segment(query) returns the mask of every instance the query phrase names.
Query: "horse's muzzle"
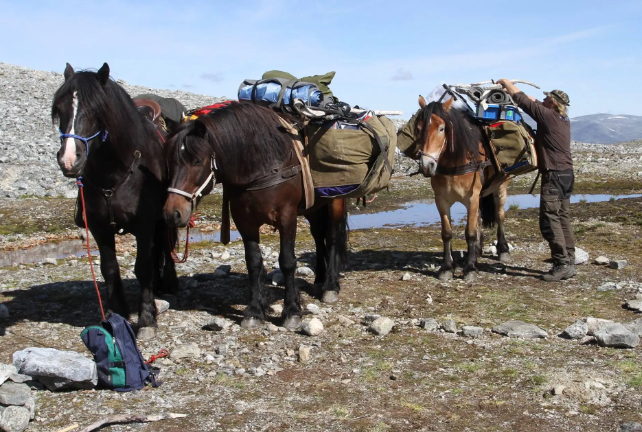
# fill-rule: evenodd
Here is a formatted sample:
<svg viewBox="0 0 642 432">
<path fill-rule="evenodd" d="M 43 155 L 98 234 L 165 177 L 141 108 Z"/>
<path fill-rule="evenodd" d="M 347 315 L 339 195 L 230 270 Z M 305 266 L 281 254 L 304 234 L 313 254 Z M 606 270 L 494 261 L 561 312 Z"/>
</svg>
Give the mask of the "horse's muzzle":
<svg viewBox="0 0 642 432">
<path fill-rule="evenodd" d="M 426 177 L 433 177 L 436 173 L 437 166 L 437 162 L 432 158 L 424 155 L 420 159 L 420 169 L 422 174 Z"/>
<path fill-rule="evenodd" d="M 164 217 L 169 226 L 181 228 L 187 226 L 191 216 L 192 210 L 191 202 L 181 196 L 174 194 L 169 194 L 164 207 Z"/>
<path fill-rule="evenodd" d="M 63 156 L 61 156 L 59 151 L 57 157 L 57 161 L 62 173 L 65 177 L 72 178 L 78 178 L 81 174 L 83 170 L 84 166 L 86 162 L 86 158 L 81 155 L 83 154 L 76 154 L 72 162 L 71 162 Z"/>
</svg>

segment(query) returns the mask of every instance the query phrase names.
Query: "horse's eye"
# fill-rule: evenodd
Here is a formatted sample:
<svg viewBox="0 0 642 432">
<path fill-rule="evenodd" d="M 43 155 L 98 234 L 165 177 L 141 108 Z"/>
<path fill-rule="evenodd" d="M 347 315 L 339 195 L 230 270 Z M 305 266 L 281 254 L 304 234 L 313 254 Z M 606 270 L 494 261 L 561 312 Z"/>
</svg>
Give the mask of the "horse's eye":
<svg viewBox="0 0 642 432">
<path fill-rule="evenodd" d="M 194 166 L 201 166 L 203 165 L 203 161 L 200 159 L 195 159 L 193 163 Z"/>
<path fill-rule="evenodd" d="M 440 126 L 439 131 L 439 132 L 443 132 L 445 129 L 445 127 L 444 126 Z"/>
</svg>

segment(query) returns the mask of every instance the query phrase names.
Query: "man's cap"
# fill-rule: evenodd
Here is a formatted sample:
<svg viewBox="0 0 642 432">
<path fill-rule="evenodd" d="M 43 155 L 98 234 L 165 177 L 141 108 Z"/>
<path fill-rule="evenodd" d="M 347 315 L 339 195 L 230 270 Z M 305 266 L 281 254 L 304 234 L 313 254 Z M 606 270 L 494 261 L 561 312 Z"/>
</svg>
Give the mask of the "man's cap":
<svg viewBox="0 0 642 432">
<path fill-rule="evenodd" d="M 557 100 L 559 102 L 565 105 L 569 106 L 570 104 L 570 100 L 568 95 L 564 91 L 558 90 L 553 90 L 550 92 L 543 92 L 546 96 L 550 96 Z"/>
</svg>

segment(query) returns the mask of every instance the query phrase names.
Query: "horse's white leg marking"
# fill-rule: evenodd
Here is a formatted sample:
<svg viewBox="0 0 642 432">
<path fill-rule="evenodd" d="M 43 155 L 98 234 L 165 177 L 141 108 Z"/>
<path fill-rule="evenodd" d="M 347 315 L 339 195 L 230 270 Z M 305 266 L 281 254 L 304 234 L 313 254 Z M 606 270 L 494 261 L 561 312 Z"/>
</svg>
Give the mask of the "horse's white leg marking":
<svg viewBox="0 0 642 432">
<path fill-rule="evenodd" d="M 74 138 L 64 138 L 64 151 L 62 159 L 65 169 L 70 170 L 74 165 L 76 161 L 76 146 Z M 78 110 L 78 103 L 77 92 L 74 92 L 72 102 L 72 108 L 73 112 L 71 122 L 71 126 L 69 134 L 75 134 L 75 122 Z"/>
</svg>

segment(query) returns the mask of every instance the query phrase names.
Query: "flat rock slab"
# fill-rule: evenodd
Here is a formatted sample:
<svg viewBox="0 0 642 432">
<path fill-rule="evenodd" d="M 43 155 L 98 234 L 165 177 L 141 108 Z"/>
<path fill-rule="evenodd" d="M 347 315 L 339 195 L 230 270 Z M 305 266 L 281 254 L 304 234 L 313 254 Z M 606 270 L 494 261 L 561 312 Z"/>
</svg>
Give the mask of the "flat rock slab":
<svg viewBox="0 0 642 432">
<path fill-rule="evenodd" d="M 640 318 L 633 321 L 623 324 L 625 328 L 640 337 L 642 337 L 642 318 Z"/>
<path fill-rule="evenodd" d="M 70 389 L 90 389 L 96 386 L 98 379 L 96 366 L 93 360 L 87 358 L 77 352 L 56 350 L 51 348 L 41 348 L 31 347 L 13 354 L 13 363 L 19 373 L 28 375 L 33 377 L 42 383 L 51 391 Z"/>
<path fill-rule="evenodd" d="M 546 331 L 532 324 L 530 324 L 517 320 L 512 320 L 496 326 L 491 330 L 494 332 L 508 337 L 525 338 L 546 338 L 548 335 Z"/>
<path fill-rule="evenodd" d="M 594 334 L 598 345 L 605 347 L 624 348 L 633 348 L 639 345 L 640 340 L 638 336 L 619 323 L 613 323 L 601 329 Z"/>
<path fill-rule="evenodd" d="M 604 256 L 599 256 L 592 262 L 597 265 L 601 265 L 608 266 L 610 262 L 610 259 Z"/>
<path fill-rule="evenodd" d="M 24 405 L 31 396 L 31 391 L 29 386 L 25 384 L 21 383 L 16 383 L 9 381 L 3 384 L 0 388 L 0 404 L 7 405 L 13 405 L 20 406 Z"/>
</svg>

